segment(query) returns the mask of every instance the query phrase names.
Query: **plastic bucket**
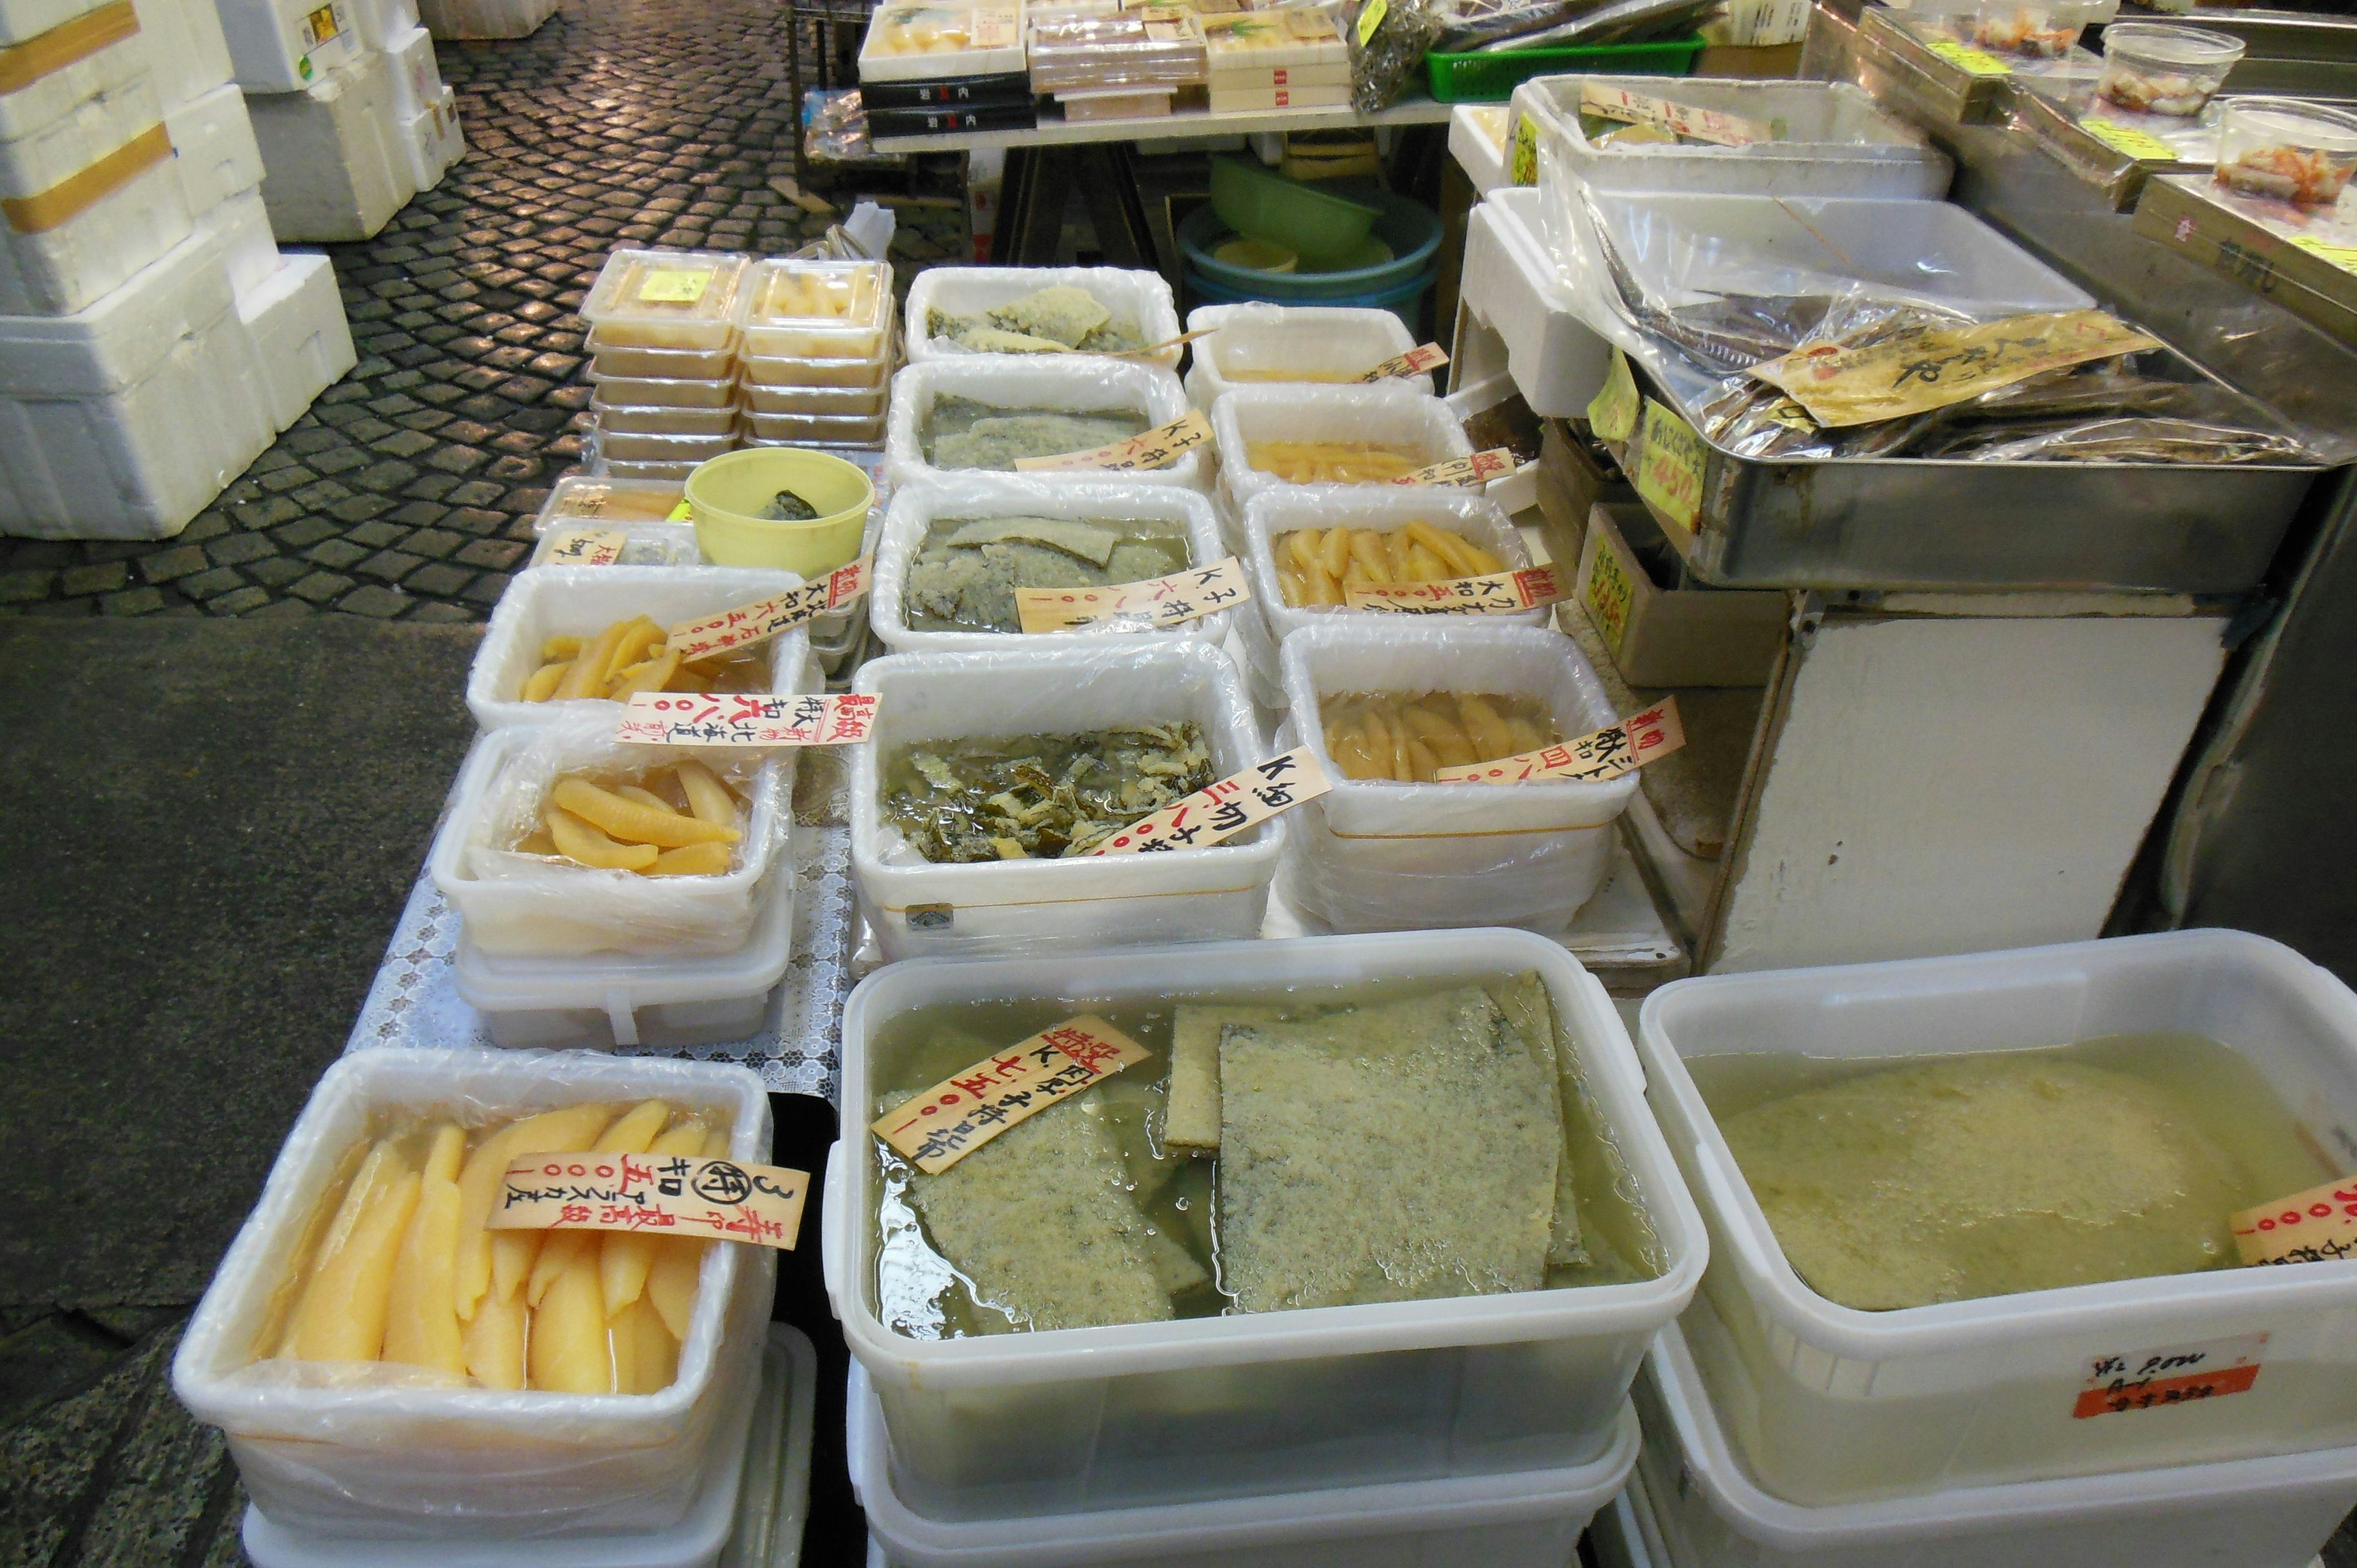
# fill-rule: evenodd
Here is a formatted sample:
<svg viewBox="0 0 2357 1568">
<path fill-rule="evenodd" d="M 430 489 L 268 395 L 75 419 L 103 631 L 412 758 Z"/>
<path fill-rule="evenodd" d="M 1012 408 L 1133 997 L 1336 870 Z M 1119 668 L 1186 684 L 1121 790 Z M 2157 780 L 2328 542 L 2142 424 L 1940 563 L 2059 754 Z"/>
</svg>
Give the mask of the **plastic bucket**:
<svg viewBox="0 0 2357 1568">
<path fill-rule="evenodd" d="M 866 471 L 838 457 L 802 449 L 772 447 L 738 450 L 701 464 L 687 477 L 685 494 L 702 552 L 708 561 L 722 565 L 779 567 L 813 579 L 849 563 L 857 553 L 875 489 Z M 761 517 L 780 489 L 791 489 L 822 514 L 810 521 L 777 521 Z"/>
<path fill-rule="evenodd" d="M 1179 223 L 1177 235 L 1188 271 L 1207 284 L 1235 292 L 1233 298 L 1268 298 L 1282 303 L 1344 303 L 1375 292 L 1394 289 L 1434 270 L 1443 231 L 1438 217 L 1428 209 L 1412 199 L 1391 193 L 1375 193 L 1372 198 L 1383 209 L 1372 224 L 1372 235 L 1391 246 L 1393 259 L 1378 265 L 1342 272 L 1299 271 L 1287 274 L 1236 266 L 1218 259 L 1214 252 L 1232 236 L 1232 230 L 1210 204 L 1202 205 Z"/>
</svg>

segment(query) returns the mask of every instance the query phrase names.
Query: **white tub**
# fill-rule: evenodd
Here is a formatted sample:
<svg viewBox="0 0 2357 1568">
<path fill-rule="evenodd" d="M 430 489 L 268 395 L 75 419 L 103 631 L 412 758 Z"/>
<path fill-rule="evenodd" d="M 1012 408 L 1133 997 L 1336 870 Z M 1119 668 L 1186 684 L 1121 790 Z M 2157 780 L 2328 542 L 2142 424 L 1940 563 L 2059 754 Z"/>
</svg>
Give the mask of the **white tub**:
<svg viewBox="0 0 2357 1568">
<path fill-rule="evenodd" d="M 1410 452 L 1417 467 L 1470 455 L 1473 450 L 1456 415 L 1442 401 L 1405 385 L 1315 386 L 1265 384 L 1227 392 L 1213 402 L 1211 411 L 1223 499 L 1237 510 L 1264 492 L 1297 489 L 1329 500 L 1372 491 L 1416 489 L 1386 483 L 1294 485 L 1248 465 L 1247 444 L 1272 440 L 1366 442 Z M 1422 494 L 1446 493 L 1426 488 Z"/>
<path fill-rule="evenodd" d="M 1079 639 L 1065 646 L 967 654 L 898 654 L 861 667 L 854 689 L 880 698 L 873 739 L 852 756 L 852 870 L 864 914 L 875 928 L 888 962 L 923 954 L 974 956 L 1138 943 L 1202 941 L 1250 937 L 1258 931 L 1288 826 L 1281 814 L 1219 845 L 1152 854 L 938 865 L 926 862 L 882 820 L 881 784 L 884 759 L 910 743 L 971 736 L 1080 732 L 1119 723 L 1193 720 L 1211 752 L 1214 779 L 1228 777 L 1269 756 L 1241 678 L 1224 654 L 1200 642 L 1157 639 L 1111 649 L 1100 639 Z"/>
<path fill-rule="evenodd" d="M 1312 384 L 1346 384 L 1383 362 L 1415 349 L 1415 339 L 1397 314 L 1378 308 L 1288 306 L 1254 303 L 1198 307 L 1186 318 L 1189 332 L 1211 330 L 1212 336 L 1194 339 L 1185 385 L 1191 400 L 1204 409 L 1226 391 L 1272 384 L 1264 375 L 1231 380 L 1238 371 L 1283 372 Z M 1433 390 L 1432 375 L 1401 379 L 1400 385 L 1420 392 Z"/>
<path fill-rule="evenodd" d="M 938 1519 L 999 1518 L 1586 1465 L 1609 1451 L 1630 1380 L 1651 1336 L 1685 1306 L 1705 1262 L 1700 1222 L 1649 1112 L 1627 1036 L 1601 986 L 1558 945 L 1526 932 L 1492 929 L 1275 940 L 999 961 L 892 964 L 866 979 L 847 1002 L 843 1030 L 845 1136 L 831 1158 L 822 1222 L 825 1279 L 848 1346 L 875 1384 L 894 1448 L 893 1489 L 909 1506 Z M 1542 975 L 1598 1114 L 1623 1155 L 1667 1260 L 1661 1277 L 1640 1283 L 932 1341 L 904 1338 L 878 1320 L 873 1295 L 877 1166 L 866 1127 L 874 1101 L 876 1036 L 909 1010 L 971 1000 L 1056 999 L 1080 1008 L 1192 996 L 1251 996 L 1297 986 L 1495 976 L 1532 971 Z"/>
<path fill-rule="evenodd" d="M 971 317 L 1053 286 L 1079 286 L 1111 310 L 1114 322 L 1125 324 L 1137 333 L 1142 346 L 1164 343 L 1181 335 L 1172 288 L 1159 274 L 1151 271 L 1097 267 L 1054 268 L 935 266 L 919 272 L 908 291 L 905 319 L 906 353 L 910 364 L 975 356 L 976 351 L 927 332 L 929 312 L 935 308 L 951 315 Z M 1184 346 L 1173 346 L 1150 358 L 1128 361 L 1176 372 Z M 1003 365 L 1007 360 L 1061 359 L 1066 356 L 1049 354 L 1032 356 L 992 356 Z M 1092 362 L 1103 363 L 1101 356 L 1087 356 Z"/>
<path fill-rule="evenodd" d="M 956 396 L 1005 409 L 1045 408 L 1077 413 L 1124 411 L 1144 415 L 1149 428 L 1178 420 L 1188 412 L 1187 397 L 1175 374 L 1163 367 L 1093 357 L 967 355 L 913 363 L 893 376 L 886 439 L 887 475 L 895 488 L 921 479 L 968 477 L 994 470 L 935 469 L 924 457 L 921 438 L 937 396 Z M 1200 489 L 1206 477 L 1206 451 L 1198 446 L 1163 468 L 1123 473 L 1125 480 Z M 1065 477 L 1082 478 L 1095 477 L 1075 469 Z"/>
<path fill-rule="evenodd" d="M 312 1211 L 347 1150 L 369 1134 L 371 1114 L 391 1110 L 502 1119 L 589 1101 L 635 1101 L 659 1096 L 727 1121 L 733 1159 L 767 1161 L 772 1134 L 768 1100 L 756 1072 L 722 1063 L 569 1054 L 519 1056 L 477 1050 L 374 1049 L 346 1056 L 324 1074 L 276 1159 L 261 1197 L 215 1273 L 173 1362 L 173 1391 L 198 1421 L 222 1428 L 252 1501 L 282 1528 L 323 1536 L 414 1540 L 525 1538 L 664 1530 L 679 1524 L 694 1498 L 728 1392 L 754 1376 L 772 1296 L 776 1255 L 766 1248 L 709 1247 L 675 1383 L 654 1394 L 619 1396 L 412 1386 L 296 1386 L 253 1361 L 253 1346 Z"/>
<path fill-rule="evenodd" d="M 2286 947 L 2240 932 L 2199 930 L 1965 956 L 1706 978 L 1673 983 L 1646 999 L 1639 1035 L 1653 1103 L 1711 1225 L 1714 1257 L 1705 1288 L 1727 1330 L 1695 1344 L 1738 1452 L 1764 1489 L 1803 1504 L 1843 1503 L 1952 1487 L 2097 1475 L 2357 1444 L 2357 1271 L 2319 1263 L 2134 1280 L 1880 1312 L 1846 1309 L 1812 1292 L 1792 1269 L 1683 1064 L 1688 1058 L 1741 1051 L 1897 1061 L 1918 1054 L 2035 1047 L 2127 1032 L 2188 1031 L 2222 1040 L 2264 1072 L 2315 1144 L 2346 1164 L 2357 1144 L 2357 995 Z M 2100 1359 L 2204 1346 L 2261 1360 L 2255 1384 L 2229 1396 L 2083 1419 L 2072 1413 Z"/>
</svg>

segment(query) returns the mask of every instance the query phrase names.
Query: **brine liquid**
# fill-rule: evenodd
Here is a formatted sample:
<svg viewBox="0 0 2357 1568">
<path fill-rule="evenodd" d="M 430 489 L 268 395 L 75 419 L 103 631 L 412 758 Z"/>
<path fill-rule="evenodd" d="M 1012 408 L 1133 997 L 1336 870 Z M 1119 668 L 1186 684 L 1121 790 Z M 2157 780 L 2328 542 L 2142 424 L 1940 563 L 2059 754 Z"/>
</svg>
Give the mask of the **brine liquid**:
<svg viewBox="0 0 2357 1568">
<path fill-rule="evenodd" d="M 1161 1144 L 1174 1007 L 1178 1001 L 1274 1004 L 1307 1010 L 1433 993 L 1465 981 L 1200 991 L 1149 1003 L 1078 999 L 961 1004 L 915 1011 L 890 1021 L 872 1045 L 875 1100 L 863 1115 L 872 1121 L 888 1097 L 923 1090 L 1004 1047 L 1084 1012 L 1104 1018 L 1154 1054 L 1105 1082 L 1119 1089 L 1103 1106 L 1148 1221 L 1180 1243 L 1215 1282 L 1172 1299 L 1178 1317 L 1221 1316 L 1231 1305 L 1219 1288 L 1213 1197 L 1217 1157 L 1173 1156 Z M 931 1244 L 906 1194 L 912 1168 L 877 1140 L 868 1139 L 881 1167 L 877 1283 L 878 1316 L 895 1330 L 918 1338 L 952 1337 L 1019 1329 L 1003 1312 L 976 1301 L 965 1279 Z M 1548 1270 L 1546 1288 L 1624 1283 L 1658 1277 L 1666 1260 L 1621 1153 L 1585 1093 L 1571 1093 L 1565 1079 L 1565 1155 L 1571 1164 L 1587 1263 Z M 1080 1106 L 1055 1106 L 1040 1115 L 1083 1114 Z"/>
<path fill-rule="evenodd" d="M 1413 454 L 1395 448 L 1362 442 L 1270 441 L 1247 443 L 1246 460 L 1250 467 L 1292 483 L 1380 483 L 1401 478 L 1425 465 Z"/>
<path fill-rule="evenodd" d="M 1872 1311 L 2235 1265 L 2230 1215 L 2336 1176 L 2259 1070 L 2222 1043 L 2186 1033 L 2117 1035 L 2044 1048 L 1862 1061 L 1762 1054 L 1695 1058 L 1686 1065 L 1794 1269 L 1817 1293 L 1843 1305 Z"/>
<path fill-rule="evenodd" d="M 1329 755 L 1350 779 L 1433 783 L 1438 769 L 1489 762 L 1544 748 L 1564 738 L 1544 703 L 1525 695 L 1438 692 L 1419 695 L 1353 693 L 1320 698 L 1323 736 Z"/>
</svg>

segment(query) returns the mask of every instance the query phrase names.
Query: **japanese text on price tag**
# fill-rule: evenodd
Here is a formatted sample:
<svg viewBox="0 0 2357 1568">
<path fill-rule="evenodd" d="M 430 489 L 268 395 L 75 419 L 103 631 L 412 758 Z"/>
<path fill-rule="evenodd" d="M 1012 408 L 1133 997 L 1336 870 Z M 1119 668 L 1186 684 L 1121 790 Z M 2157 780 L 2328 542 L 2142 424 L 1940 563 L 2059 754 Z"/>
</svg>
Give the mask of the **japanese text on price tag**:
<svg viewBox="0 0 2357 1568">
<path fill-rule="evenodd" d="M 1681 748 L 1685 741 L 1674 698 L 1665 698 L 1659 703 L 1618 723 L 1555 746 L 1483 763 L 1441 768 L 1435 773 L 1435 781 L 1507 784 L 1529 781 L 1602 781 L 1615 779 Z"/>
<path fill-rule="evenodd" d="M 1345 590 L 1346 607 L 1399 614 L 1480 614 L 1513 613 L 1553 603 L 1566 596 L 1567 590 L 1555 568 L 1545 566 L 1429 583 L 1352 585 Z"/>
<path fill-rule="evenodd" d="M 2357 1176 L 2323 1185 L 2232 1216 L 2230 1223 L 2242 1262 L 2248 1266 L 2343 1259 L 2357 1255 Z"/>
<path fill-rule="evenodd" d="M 1692 106 L 1591 81 L 1582 81 L 1580 112 L 1623 124 L 1645 124 L 1677 135 L 1720 145 L 1738 146 L 1773 140 L 1771 127 L 1725 112 Z"/>
<path fill-rule="evenodd" d="M 1207 566 L 1135 583 L 1095 588 L 1015 588 L 1015 597 L 1023 632 L 1039 633 L 1092 627 L 1113 629 L 1152 629 L 1188 621 L 1243 603 L 1251 597 L 1249 584 L 1240 562 L 1232 555 Z"/>
<path fill-rule="evenodd" d="M 866 741 L 872 734 L 877 700 L 874 694 L 799 695 L 633 693 L 613 736 L 618 741 L 636 744 L 751 747 L 840 745 Z"/>
<path fill-rule="evenodd" d="M 1097 854 L 1158 852 L 1214 845 L 1279 812 L 1329 792 L 1332 783 L 1306 746 L 1267 760 L 1215 783 L 1122 830 L 1090 853 Z"/>
<path fill-rule="evenodd" d="M 1394 485 L 1442 488 L 1480 488 L 1491 478 L 1512 472 L 1517 465 L 1510 448 L 1493 448 L 1424 467 L 1389 481 Z"/>
<path fill-rule="evenodd" d="M 1200 411 L 1191 411 L 1182 418 L 1110 445 L 1079 453 L 1017 459 L 1014 466 L 1019 471 L 1031 472 L 1089 469 L 1128 471 L 1153 469 L 1166 466 L 1188 451 L 1211 440 L 1211 431 L 1209 420 Z"/>
<path fill-rule="evenodd" d="M 620 559 L 628 537 L 623 531 L 612 529 L 565 529 L 552 534 L 542 564 L 601 566 L 613 564 Z"/>
<path fill-rule="evenodd" d="M 1448 363 L 1449 356 L 1436 344 L 1427 343 L 1381 362 L 1356 379 L 1361 382 L 1374 382 L 1392 378 L 1402 378 L 1426 373 Z"/>
<path fill-rule="evenodd" d="M 1084 1014 L 995 1054 L 893 1108 L 870 1125 L 875 1133 L 928 1174 L 938 1174 L 1009 1127 L 1149 1056 L 1144 1047 L 1103 1019 Z"/>
<path fill-rule="evenodd" d="M 593 1154 L 526 1154 L 511 1161 L 486 1226 L 492 1230 L 627 1230 L 732 1240 L 793 1250 L 809 1185 L 807 1173 L 729 1160 L 676 1155 Z"/>
<path fill-rule="evenodd" d="M 1634 481 L 1639 494 L 1670 521 L 1691 532 L 1699 521 L 1708 450 L 1695 431 L 1675 413 L 1649 399 L 1643 402 L 1641 452 Z"/>
<path fill-rule="evenodd" d="M 850 602 L 866 591 L 872 557 L 863 556 L 823 579 L 773 596 L 670 627 L 664 648 L 687 661 L 759 643 L 820 614 Z"/>
<path fill-rule="evenodd" d="M 2248 1391 L 2259 1375 L 2268 1334 L 2260 1333 L 2227 1339 L 2092 1357 L 2086 1363 L 2089 1372 L 2072 1407 L 2073 1417 L 2086 1419 L 2188 1403 Z"/>
</svg>

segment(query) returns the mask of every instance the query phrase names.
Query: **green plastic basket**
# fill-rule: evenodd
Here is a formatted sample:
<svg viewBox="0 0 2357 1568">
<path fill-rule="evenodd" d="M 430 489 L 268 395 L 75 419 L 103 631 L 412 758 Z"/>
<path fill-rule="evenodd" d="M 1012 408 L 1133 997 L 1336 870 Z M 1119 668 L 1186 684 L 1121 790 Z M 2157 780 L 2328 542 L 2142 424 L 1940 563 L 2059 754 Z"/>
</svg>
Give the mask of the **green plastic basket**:
<svg viewBox="0 0 2357 1568">
<path fill-rule="evenodd" d="M 1698 37 L 1649 42 L 1470 52 L 1429 52 L 1426 58 L 1431 97 L 1439 102 L 1504 102 L 1523 81 L 1542 75 L 1576 74 L 1622 74 L 1682 76 L 1690 74 L 1705 42 Z"/>
</svg>

